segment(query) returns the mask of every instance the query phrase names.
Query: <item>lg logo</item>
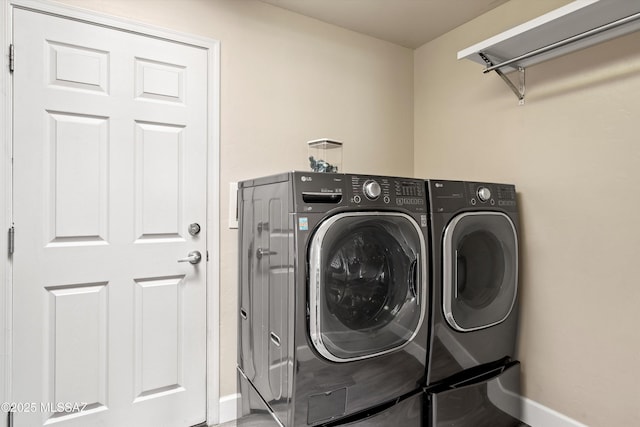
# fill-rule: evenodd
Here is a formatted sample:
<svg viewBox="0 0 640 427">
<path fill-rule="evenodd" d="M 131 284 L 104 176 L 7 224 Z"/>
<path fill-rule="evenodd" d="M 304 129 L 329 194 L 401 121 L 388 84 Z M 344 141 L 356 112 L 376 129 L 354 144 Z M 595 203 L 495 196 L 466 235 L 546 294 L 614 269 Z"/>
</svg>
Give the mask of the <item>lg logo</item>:
<svg viewBox="0 0 640 427">
<path fill-rule="evenodd" d="M 312 181 L 312 177 L 308 176 L 302 176 L 301 179 L 302 182 L 310 182 Z"/>
</svg>

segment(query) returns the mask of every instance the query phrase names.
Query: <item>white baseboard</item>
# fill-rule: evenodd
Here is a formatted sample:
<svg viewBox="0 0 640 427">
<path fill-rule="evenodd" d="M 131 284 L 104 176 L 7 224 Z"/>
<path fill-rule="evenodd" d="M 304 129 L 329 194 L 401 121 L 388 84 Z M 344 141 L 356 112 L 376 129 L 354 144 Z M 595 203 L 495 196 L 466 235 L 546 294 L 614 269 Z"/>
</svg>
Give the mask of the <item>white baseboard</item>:
<svg viewBox="0 0 640 427">
<path fill-rule="evenodd" d="M 532 427 L 589 427 L 556 411 L 530 399 L 523 397 L 522 400 L 522 421 L 523 421 Z"/>
<path fill-rule="evenodd" d="M 237 406 L 240 398 L 240 394 L 234 394 L 230 395 L 227 395 L 220 398 L 219 411 L 219 423 L 223 423 L 237 419 Z"/>
<path fill-rule="evenodd" d="M 522 421 L 533 427 L 589 427 L 537 402 L 524 397 L 522 399 Z M 237 417 L 237 406 L 240 398 L 240 394 L 233 394 L 224 396 L 220 398 L 219 412 L 219 422 L 222 423 L 235 420 Z"/>
</svg>

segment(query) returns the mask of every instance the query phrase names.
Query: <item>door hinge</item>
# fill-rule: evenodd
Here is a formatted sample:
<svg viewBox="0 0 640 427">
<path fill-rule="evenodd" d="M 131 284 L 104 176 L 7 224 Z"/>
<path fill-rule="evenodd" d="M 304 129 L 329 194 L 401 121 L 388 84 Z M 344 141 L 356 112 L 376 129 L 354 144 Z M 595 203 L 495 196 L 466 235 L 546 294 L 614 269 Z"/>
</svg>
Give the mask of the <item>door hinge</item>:
<svg viewBox="0 0 640 427">
<path fill-rule="evenodd" d="M 15 229 L 13 226 L 9 228 L 8 233 L 8 252 L 11 256 L 14 252 L 15 246 Z"/>
<path fill-rule="evenodd" d="M 10 72 L 14 72 L 14 45 L 12 44 L 10 44 L 9 49 L 9 70 Z"/>
</svg>

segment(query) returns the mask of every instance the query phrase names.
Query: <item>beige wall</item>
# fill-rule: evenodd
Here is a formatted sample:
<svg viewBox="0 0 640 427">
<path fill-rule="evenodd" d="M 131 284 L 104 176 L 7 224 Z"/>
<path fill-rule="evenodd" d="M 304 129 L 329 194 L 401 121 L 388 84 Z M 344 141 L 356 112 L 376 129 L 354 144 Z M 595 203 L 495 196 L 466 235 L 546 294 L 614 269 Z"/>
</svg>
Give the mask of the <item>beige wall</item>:
<svg viewBox="0 0 640 427">
<path fill-rule="evenodd" d="M 221 396 L 235 393 L 236 337 L 237 232 L 227 228 L 228 214 L 229 182 L 290 170 L 308 168 L 306 141 L 323 137 L 345 141 L 343 164 L 347 172 L 413 175 L 413 51 L 335 27 L 252 0 L 63 0 L 69 4 L 91 9 L 179 31 L 221 40 L 221 240 L 220 255 L 221 311 Z"/>
<path fill-rule="evenodd" d="M 516 97 L 496 75 L 482 75 L 480 64 L 456 60 L 456 52 L 499 32 L 569 2 L 560 0 L 514 0 L 418 49 L 415 54 L 415 176 L 516 183 L 521 210 L 521 282 L 522 316 L 519 352 L 524 371 L 524 395 L 593 427 L 640 425 L 640 247 L 640 88 L 640 32 L 529 68 L 526 75 L 526 105 L 518 107 Z"/>
</svg>

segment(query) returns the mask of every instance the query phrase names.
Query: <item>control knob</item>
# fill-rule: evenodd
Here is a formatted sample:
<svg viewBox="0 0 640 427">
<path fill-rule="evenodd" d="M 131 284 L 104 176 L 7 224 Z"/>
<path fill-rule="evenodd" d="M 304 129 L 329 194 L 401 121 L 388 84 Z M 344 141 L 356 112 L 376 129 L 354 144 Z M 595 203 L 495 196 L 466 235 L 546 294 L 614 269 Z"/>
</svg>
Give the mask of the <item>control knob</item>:
<svg viewBox="0 0 640 427">
<path fill-rule="evenodd" d="M 477 191 L 477 195 L 480 200 L 480 201 L 484 202 L 488 201 L 491 197 L 491 192 L 489 188 L 485 187 L 479 187 Z"/>
<path fill-rule="evenodd" d="M 368 199 L 374 200 L 378 198 L 380 196 L 381 192 L 381 188 L 380 186 L 376 181 L 372 180 L 368 180 L 364 183 L 363 187 L 363 191 L 365 195 Z"/>
</svg>

